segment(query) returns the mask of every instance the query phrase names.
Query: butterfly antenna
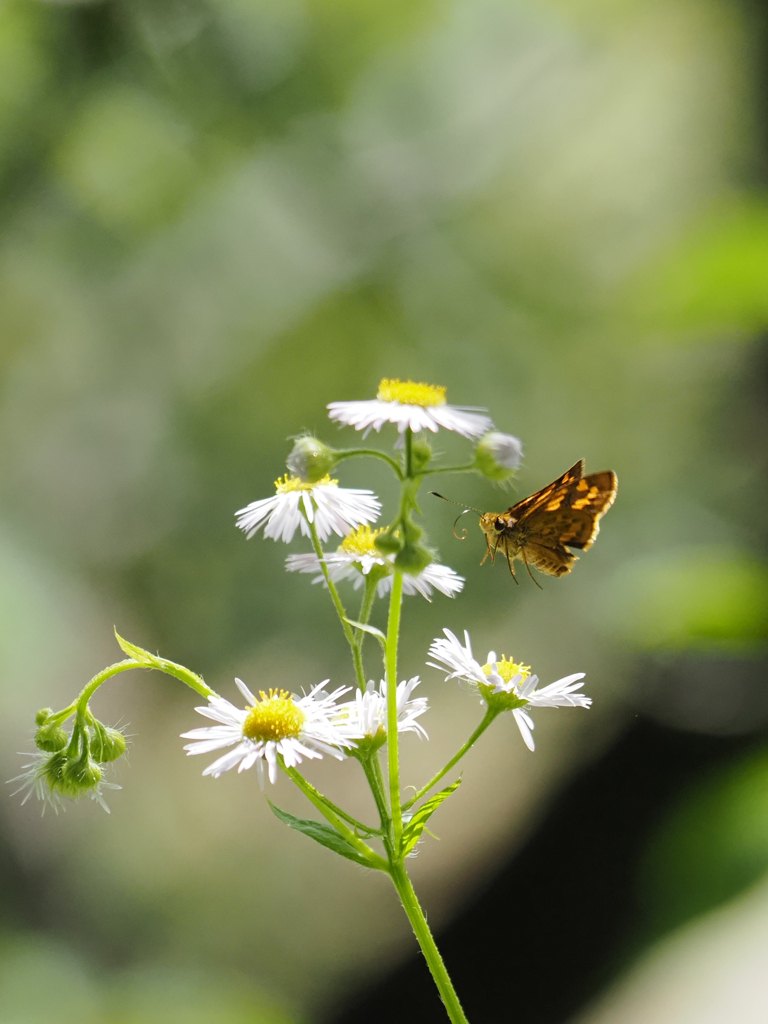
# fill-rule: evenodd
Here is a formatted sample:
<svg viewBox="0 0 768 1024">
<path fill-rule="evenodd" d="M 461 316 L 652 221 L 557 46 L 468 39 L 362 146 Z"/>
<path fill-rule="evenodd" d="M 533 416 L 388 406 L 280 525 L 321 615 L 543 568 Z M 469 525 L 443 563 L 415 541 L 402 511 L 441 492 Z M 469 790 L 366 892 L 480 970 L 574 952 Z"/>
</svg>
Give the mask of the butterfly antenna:
<svg viewBox="0 0 768 1024">
<path fill-rule="evenodd" d="M 456 525 L 461 517 L 469 512 L 473 512 L 482 517 L 483 513 L 476 509 L 471 507 L 467 507 L 461 512 L 454 522 L 453 528 L 454 536 L 460 540 L 465 540 L 468 535 L 468 531 L 464 528 L 461 535 L 456 531 Z M 445 497 L 437 492 L 431 492 L 429 493 L 449 502 L 458 505 L 462 504 Z"/>
</svg>

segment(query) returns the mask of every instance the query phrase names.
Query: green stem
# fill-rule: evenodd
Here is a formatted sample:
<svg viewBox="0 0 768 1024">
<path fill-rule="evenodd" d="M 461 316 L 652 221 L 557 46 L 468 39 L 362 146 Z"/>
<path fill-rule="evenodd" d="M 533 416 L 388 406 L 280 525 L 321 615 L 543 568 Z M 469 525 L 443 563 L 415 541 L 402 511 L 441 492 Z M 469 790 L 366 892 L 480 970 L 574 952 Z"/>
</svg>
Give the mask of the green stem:
<svg viewBox="0 0 768 1024">
<path fill-rule="evenodd" d="M 452 1024 L 468 1024 L 467 1020 L 440 953 L 430 930 L 425 916 L 404 866 L 400 863 L 390 865 L 390 875 L 439 992 L 449 1018 Z"/>
<path fill-rule="evenodd" d="M 428 783 L 418 790 L 414 796 L 403 805 L 403 811 L 407 811 L 411 806 L 423 796 L 452 769 L 455 765 L 469 750 L 497 716 L 499 712 L 487 709 L 484 717 L 478 726 L 459 750 L 448 762 L 445 766 L 430 779 Z"/>
<path fill-rule="evenodd" d="M 395 849 L 399 849 L 402 833 L 402 817 L 399 772 L 399 759 L 397 701 L 397 663 L 400 619 L 402 600 L 403 576 L 401 571 L 395 567 L 393 579 L 389 610 L 386 647 L 387 718 L 387 743 L 390 807 L 392 820 Z"/>
<path fill-rule="evenodd" d="M 365 689 L 365 681 L 361 653 L 356 642 L 354 632 L 347 620 L 347 616 L 336 587 L 330 577 L 324 554 L 314 522 L 309 525 L 312 542 L 329 592 L 341 624 L 342 629 L 351 649 L 358 685 L 361 689 Z"/>
<path fill-rule="evenodd" d="M 421 475 L 428 475 L 444 473 L 454 473 L 476 471 L 478 467 L 473 463 L 458 466 L 440 467 L 428 468 L 422 471 L 421 470 Z"/>
<path fill-rule="evenodd" d="M 339 816 L 330 808 L 329 803 L 295 768 L 288 767 L 281 758 L 281 767 L 296 785 L 346 841 L 365 857 L 371 867 L 384 871 L 389 871 L 389 862 L 378 854 L 345 825 Z"/>
<path fill-rule="evenodd" d="M 385 787 L 377 752 L 373 752 L 369 758 L 361 758 L 361 763 L 373 795 L 380 818 L 382 835 L 387 836 L 391 822 L 386 800 Z"/>
<path fill-rule="evenodd" d="M 395 460 L 385 453 L 375 449 L 351 449 L 347 450 L 340 450 L 335 453 L 338 462 L 346 459 L 358 457 L 376 457 L 386 462 L 393 470 L 400 481 L 402 478 L 402 472 L 401 468 Z"/>
</svg>

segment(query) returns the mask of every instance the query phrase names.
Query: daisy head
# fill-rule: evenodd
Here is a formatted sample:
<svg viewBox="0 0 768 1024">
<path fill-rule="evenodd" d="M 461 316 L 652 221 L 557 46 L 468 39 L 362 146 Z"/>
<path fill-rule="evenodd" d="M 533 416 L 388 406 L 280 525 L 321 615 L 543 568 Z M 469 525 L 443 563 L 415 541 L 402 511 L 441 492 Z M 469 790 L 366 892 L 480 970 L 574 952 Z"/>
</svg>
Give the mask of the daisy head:
<svg viewBox="0 0 768 1024">
<path fill-rule="evenodd" d="M 393 577 L 395 554 L 383 554 L 375 545 L 376 537 L 385 531 L 381 529 L 372 530 L 366 525 L 350 532 L 336 551 L 325 554 L 325 562 L 332 582 L 343 580 L 352 582 L 355 589 L 360 589 L 373 570 L 377 580 L 377 595 L 382 598 L 391 590 Z M 406 574 L 403 578 L 403 593 L 407 595 L 419 594 L 429 601 L 435 589 L 449 597 L 453 597 L 462 590 L 465 580 L 449 567 L 433 562 L 415 576 Z M 286 570 L 314 574 L 313 584 L 324 582 L 319 558 L 313 553 L 290 555 L 286 561 Z"/>
<path fill-rule="evenodd" d="M 348 692 L 350 688 L 338 688 L 329 695 L 322 690 L 328 680 L 318 684 L 309 694 L 299 697 L 282 690 L 261 691 L 256 698 L 242 680 L 236 679 L 236 683 L 247 704 L 242 710 L 219 696 L 210 696 L 208 706 L 195 708 L 201 715 L 216 722 L 216 726 L 194 729 L 181 736 L 194 741 L 183 748 L 190 754 L 203 754 L 226 748 L 231 748 L 206 768 L 202 774 L 217 777 L 237 765 L 239 773 L 256 765 L 261 785 L 266 760 L 271 783 L 276 782 L 280 757 L 288 767 L 296 767 L 304 758 L 315 759 L 328 755 L 342 760 L 358 735 L 346 722 L 338 719 L 339 707 L 336 703 L 338 697 Z"/>
<path fill-rule="evenodd" d="M 575 692 L 583 686 L 584 673 L 572 674 L 542 688 L 538 688 L 538 676 L 531 674 L 530 667 L 490 651 L 484 664 L 480 664 L 473 656 L 469 634 L 465 631 L 463 644 L 450 630 L 444 629 L 444 638 L 434 639 L 428 654 L 435 660 L 426 664 L 446 673 L 446 679 L 456 678 L 474 692 L 478 693 L 489 710 L 497 714 L 508 710 L 512 711 L 526 745 L 533 751 L 533 721 L 525 708 L 570 706 L 588 708 L 592 699 Z"/>
<path fill-rule="evenodd" d="M 408 427 L 414 432 L 426 430 L 436 432 L 441 428 L 456 432 L 468 438 L 480 438 L 494 426 L 484 410 L 446 404 L 446 387 L 396 379 L 383 379 L 380 384 L 376 399 L 367 401 L 333 402 L 328 405 L 330 419 L 368 433 L 372 429 L 379 431 L 385 423 L 394 423 L 402 435 Z"/>
<path fill-rule="evenodd" d="M 370 680 L 365 691 L 356 690 L 355 699 L 340 706 L 340 717 L 356 735 L 360 735 L 357 745 L 361 751 L 366 752 L 377 749 L 386 742 L 387 726 L 387 690 L 386 681 L 381 680 L 378 688 Z M 417 719 L 429 709 L 427 697 L 411 698 L 413 691 L 420 682 L 418 676 L 398 684 L 396 694 L 398 733 L 413 732 L 421 738 L 428 738 L 425 731 Z"/>
<path fill-rule="evenodd" d="M 290 542 L 298 528 L 304 536 L 311 536 L 310 524 L 314 524 L 320 539 L 324 542 L 333 532 L 342 537 L 349 529 L 376 521 L 381 506 L 370 490 L 340 488 L 337 481 L 326 475 L 314 483 L 303 480 L 297 476 L 287 474 L 275 481 L 276 494 L 272 497 L 257 500 L 236 513 L 236 523 L 250 539 L 263 525 L 265 537 Z"/>
</svg>

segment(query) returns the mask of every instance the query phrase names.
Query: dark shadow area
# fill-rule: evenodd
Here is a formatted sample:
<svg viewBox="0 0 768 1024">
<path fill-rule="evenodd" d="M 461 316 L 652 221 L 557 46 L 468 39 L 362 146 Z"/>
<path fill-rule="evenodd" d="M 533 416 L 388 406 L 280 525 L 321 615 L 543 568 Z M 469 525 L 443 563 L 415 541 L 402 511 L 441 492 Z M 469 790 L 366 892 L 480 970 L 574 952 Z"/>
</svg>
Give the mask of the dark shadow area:
<svg viewBox="0 0 768 1024">
<path fill-rule="evenodd" d="M 682 790 L 701 773 L 720 766 L 756 745 L 756 737 L 712 737 L 668 729 L 646 720 L 638 720 L 601 759 L 582 771 L 557 798 L 540 828 L 475 901 L 437 939 L 469 1018 L 476 1024 L 506 1024 L 511 1018 L 533 1024 L 561 1024 L 599 992 L 624 964 L 643 922 L 636 891 L 637 868 L 649 836 Z M 333 1024 L 388 1024 L 392 1021 L 443 1024 L 445 1016 L 424 962 L 414 949 L 412 956 L 396 970 L 365 991 L 336 1016 Z"/>
</svg>

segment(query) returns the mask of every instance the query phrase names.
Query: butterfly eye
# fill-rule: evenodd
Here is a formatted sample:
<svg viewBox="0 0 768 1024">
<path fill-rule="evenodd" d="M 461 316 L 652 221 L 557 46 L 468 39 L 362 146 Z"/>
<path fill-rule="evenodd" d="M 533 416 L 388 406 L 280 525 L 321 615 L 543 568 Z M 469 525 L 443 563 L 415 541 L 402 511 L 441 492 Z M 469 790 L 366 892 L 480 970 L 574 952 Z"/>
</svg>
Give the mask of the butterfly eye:
<svg viewBox="0 0 768 1024">
<path fill-rule="evenodd" d="M 507 527 L 507 523 L 501 517 L 497 517 L 495 521 L 495 529 L 498 531 L 504 531 Z"/>
</svg>

